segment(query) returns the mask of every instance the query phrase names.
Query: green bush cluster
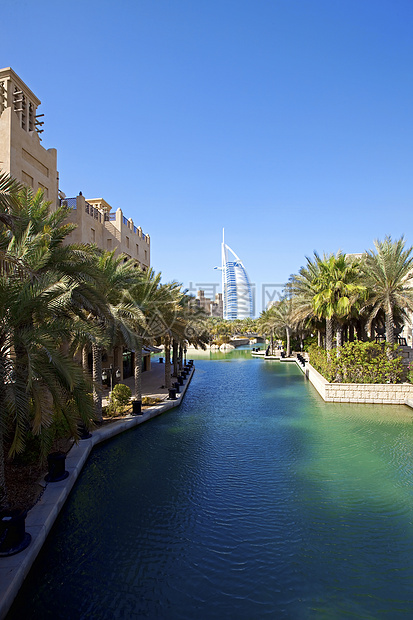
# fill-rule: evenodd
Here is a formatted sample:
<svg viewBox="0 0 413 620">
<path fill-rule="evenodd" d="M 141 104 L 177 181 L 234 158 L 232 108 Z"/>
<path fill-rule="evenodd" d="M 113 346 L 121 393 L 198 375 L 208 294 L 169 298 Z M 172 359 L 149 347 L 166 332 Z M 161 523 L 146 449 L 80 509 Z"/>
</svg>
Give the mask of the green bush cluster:
<svg viewBox="0 0 413 620">
<path fill-rule="evenodd" d="M 130 388 L 124 384 L 116 384 L 111 393 L 109 406 L 108 406 L 106 411 L 109 416 L 113 416 L 118 415 L 124 413 L 128 409 L 130 405 L 130 401 L 132 393 Z"/>
<path fill-rule="evenodd" d="M 358 383 L 400 383 L 403 379 L 404 369 L 401 356 L 397 356 L 392 360 L 389 354 L 392 348 L 387 343 L 383 345 L 370 342 L 346 342 L 340 349 L 338 358 L 335 349 L 330 352 L 330 359 L 328 359 L 326 351 L 313 344 L 309 349 L 310 364 L 329 382 Z M 397 344 L 392 350 L 397 350 Z"/>
<path fill-rule="evenodd" d="M 142 397 L 142 405 L 148 406 L 150 405 L 154 405 L 159 403 L 162 402 L 162 399 L 155 397 L 146 396 Z"/>
</svg>

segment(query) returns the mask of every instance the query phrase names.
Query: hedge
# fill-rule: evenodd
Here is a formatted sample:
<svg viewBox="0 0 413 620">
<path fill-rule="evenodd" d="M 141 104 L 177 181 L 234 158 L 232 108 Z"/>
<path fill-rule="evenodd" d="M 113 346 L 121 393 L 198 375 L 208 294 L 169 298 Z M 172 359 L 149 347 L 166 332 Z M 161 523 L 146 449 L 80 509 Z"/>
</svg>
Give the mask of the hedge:
<svg viewBox="0 0 413 620">
<path fill-rule="evenodd" d="M 310 364 L 330 383 L 399 383 L 403 381 L 404 369 L 401 356 L 397 355 L 392 360 L 390 353 L 397 350 L 397 345 L 392 347 L 386 343 L 384 345 L 371 342 L 354 341 L 345 343 L 341 348 L 331 350 L 329 360 L 325 350 L 314 345 L 310 346 L 309 351 Z"/>
</svg>

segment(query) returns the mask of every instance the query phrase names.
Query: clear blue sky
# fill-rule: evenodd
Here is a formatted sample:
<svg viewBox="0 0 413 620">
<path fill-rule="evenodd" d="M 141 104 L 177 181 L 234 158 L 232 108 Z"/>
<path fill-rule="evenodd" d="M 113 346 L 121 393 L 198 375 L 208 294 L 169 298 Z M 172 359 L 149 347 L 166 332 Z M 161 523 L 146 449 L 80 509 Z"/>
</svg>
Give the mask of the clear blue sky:
<svg viewBox="0 0 413 620">
<path fill-rule="evenodd" d="M 153 268 L 162 272 L 164 281 L 176 279 L 185 285 L 219 282 L 219 273 L 212 268 L 220 262 L 220 244 L 224 226 L 228 243 L 244 262 L 252 282 L 257 283 L 259 312 L 262 284 L 285 282 L 313 252 L 362 251 L 371 247 L 375 238 L 404 235 L 412 245 L 413 172 L 413 0 L 133 0 L 129 1 L 81 0 L 3 0 L 1 8 L 0 66 L 11 66 L 43 102 L 39 112 L 45 113 L 43 146 L 57 148 L 61 189 L 69 196 L 103 197 L 151 235 Z"/>
</svg>

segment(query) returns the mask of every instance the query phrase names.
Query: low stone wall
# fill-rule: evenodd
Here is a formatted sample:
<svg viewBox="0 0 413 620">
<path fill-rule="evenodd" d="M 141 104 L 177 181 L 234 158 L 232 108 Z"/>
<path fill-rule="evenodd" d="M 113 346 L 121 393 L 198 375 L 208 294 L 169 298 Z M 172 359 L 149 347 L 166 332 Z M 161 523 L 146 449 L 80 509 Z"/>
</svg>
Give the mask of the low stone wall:
<svg viewBox="0 0 413 620">
<path fill-rule="evenodd" d="M 367 384 L 345 383 L 330 383 L 326 381 L 324 377 L 307 362 L 304 369 L 305 376 L 308 378 L 319 393 L 326 402 L 366 403 L 385 404 L 407 404 L 407 400 L 413 400 L 413 384 L 408 383 L 396 384 Z"/>
</svg>

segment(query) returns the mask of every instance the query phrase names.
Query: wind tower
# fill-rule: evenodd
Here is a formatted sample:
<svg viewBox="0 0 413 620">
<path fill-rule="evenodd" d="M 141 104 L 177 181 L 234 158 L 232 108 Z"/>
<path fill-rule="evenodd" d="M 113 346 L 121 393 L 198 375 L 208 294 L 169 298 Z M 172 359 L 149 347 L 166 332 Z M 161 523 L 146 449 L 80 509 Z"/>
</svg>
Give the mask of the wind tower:
<svg viewBox="0 0 413 620">
<path fill-rule="evenodd" d="M 40 187 L 44 192 L 45 199 L 51 201 L 54 209 L 58 204 L 58 189 L 57 152 L 55 148 L 45 149 L 41 144 L 41 135 L 43 131 L 43 114 L 38 114 L 37 109 L 41 102 L 29 88 L 9 66 L 8 68 L 0 69 L 0 171 L 5 172 L 31 188 L 36 192 Z"/>
</svg>

